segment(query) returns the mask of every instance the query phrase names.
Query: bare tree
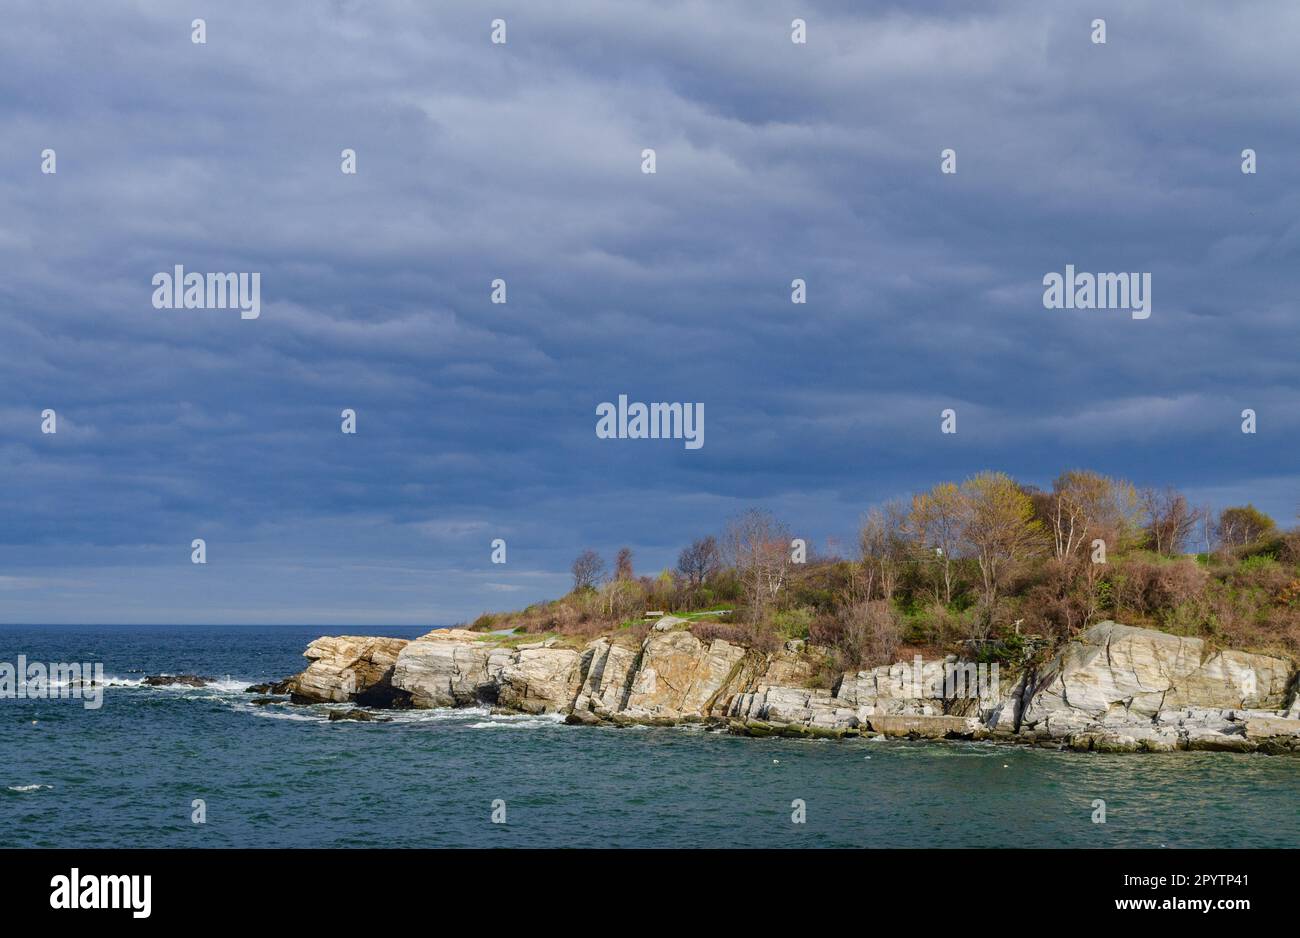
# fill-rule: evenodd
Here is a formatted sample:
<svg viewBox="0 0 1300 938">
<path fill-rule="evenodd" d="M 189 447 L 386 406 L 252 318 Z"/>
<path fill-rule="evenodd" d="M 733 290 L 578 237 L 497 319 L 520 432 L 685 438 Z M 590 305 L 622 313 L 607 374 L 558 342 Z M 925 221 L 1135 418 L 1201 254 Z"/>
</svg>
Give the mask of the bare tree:
<svg viewBox="0 0 1300 938">
<path fill-rule="evenodd" d="M 910 523 L 914 539 L 927 557 L 933 557 L 936 566 L 942 577 L 942 593 L 936 588 L 936 596 L 946 605 L 952 602 L 954 583 L 954 563 L 961 554 L 964 518 L 967 512 L 965 493 L 954 483 L 940 483 L 927 492 L 919 494 L 913 498 Z"/>
<path fill-rule="evenodd" d="M 1043 543 L 1042 525 L 1034 518 L 1032 499 L 1005 473 L 985 472 L 968 479 L 962 486 L 965 506 L 962 526 L 963 538 L 978 562 L 983 582 L 983 597 L 987 615 L 991 616 L 1008 573 L 1015 564 L 1039 551 Z"/>
<path fill-rule="evenodd" d="M 834 642 L 846 659 L 844 663 L 851 667 L 876 666 L 893 661 L 901 643 L 902 629 L 901 618 L 889 603 L 882 601 L 868 601 L 846 608 L 840 615 L 839 627 Z"/>
<path fill-rule="evenodd" d="M 630 580 L 634 578 L 634 574 L 632 562 L 633 553 L 631 549 L 627 547 L 619 548 L 616 557 L 616 563 L 615 578 L 619 580 Z"/>
<path fill-rule="evenodd" d="M 622 619 L 634 612 L 642 602 L 644 594 L 641 585 L 632 579 L 622 579 L 615 577 L 605 581 L 599 591 L 601 605 L 605 616 L 610 619 Z"/>
<path fill-rule="evenodd" d="M 757 623 L 765 618 L 767 610 L 776 598 L 785 581 L 790 561 L 790 530 L 765 510 L 749 509 L 729 522 L 724 533 L 724 548 L 729 559 L 736 568 L 745 592 L 751 621 Z"/>
<path fill-rule="evenodd" d="M 1036 515 L 1045 529 L 1051 557 L 1039 589 L 1041 594 L 1051 596 L 1064 633 L 1070 635 L 1095 620 L 1101 613 L 1105 603 L 1103 584 L 1106 567 L 1099 558 L 1097 547 L 1113 552 L 1125 550 L 1140 540 L 1141 522 L 1138 493 L 1130 483 L 1087 470 L 1073 470 L 1061 474 L 1048 492 L 1031 492 Z"/>
<path fill-rule="evenodd" d="M 1211 505 L 1207 504 L 1202 506 L 1199 512 L 1202 529 L 1202 537 L 1206 553 L 1212 553 L 1218 550 L 1219 545 L 1220 529 L 1219 520 L 1215 514 Z"/>
<path fill-rule="evenodd" d="M 582 552 L 574 561 L 571 570 L 574 581 L 574 591 L 594 588 L 604 575 L 605 571 L 605 561 L 593 550 L 588 549 Z"/>
<path fill-rule="evenodd" d="M 1151 488 L 1144 489 L 1140 496 L 1140 502 L 1146 521 L 1146 533 L 1148 545 L 1158 553 L 1169 556 L 1176 555 L 1201 519 L 1201 510 L 1190 505 L 1185 497 L 1170 486 L 1161 491 Z"/>
<path fill-rule="evenodd" d="M 678 558 L 677 569 L 687 580 L 690 587 L 697 587 L 717 571 L 720 561 L 718 545 L 715 538 L 711 535 L 697 540 L 681 551 Z"/>
<path fill-rule="evenodd" d="M 871 593 L 874 583 L 879 582 L 882 599 L 888 603 L 892 600 L 911 546 L 909 536 L 907 507 L 896 501 L 891 501 L 878 508 L 871 509 L 864 519 L 860 532 L 860 546 L 863 563 L 867 571 L 867 599 L 872 599 Z"/>
<path fill-rule="evenodd" d="M 1094 539 L 1104 540 L 1110 550 L 1119 550 L 1131 544 L 1139 524 L 1138 497 L 1135 488 L 1128 482 L 1113 479 L 1095 472 L 1076 470 L 1064 473 L 1054 482 L 1052 492 L 1045 495 L 1047 523 L 1052 536 L 1054 557 L 1061 561 L 1072 560 L 1089 549 Z"/>
</svg>

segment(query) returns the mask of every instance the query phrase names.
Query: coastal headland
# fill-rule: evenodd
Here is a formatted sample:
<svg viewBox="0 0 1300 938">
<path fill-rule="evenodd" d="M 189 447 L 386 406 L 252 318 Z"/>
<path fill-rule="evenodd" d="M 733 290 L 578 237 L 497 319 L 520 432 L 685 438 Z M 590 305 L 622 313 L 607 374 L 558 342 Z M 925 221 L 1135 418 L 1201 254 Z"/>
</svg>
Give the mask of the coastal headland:
<svg viewBox="0 0 1300 938">
<path fill-rule="evenodd" d="M 691 620 L 664 615 L 640 637 L 627 628 L 589 640 L 439 629 L 413 640 L 380 637 L 328 636 L 312 641 L 304 653 L 309 667 L 276 687 L 297 704 L 348 703 L 377 709 L 491 706 L 508 712 L 563 714 L 571 724 L 606 725 L 706 723 L 739 735 L 832 738 L 862 737 L 991 740 L 1081 751 L 1154 752 L 1185 750 L 1300 754 L 1300 698 L 1295 665 L 1288 659 L 1233 650 L 1210 650 L 1203 640 L 1104 621 L 1059 647 L 1047 662 L 952 692 L 952 674 L 977 674 L 979 663 L 954 656 L 846 672 L 825 681 L 826 650 L 806 641 L 787 641 L 773 652 L 722 639 L 696 637 Z M 923 678 L 900 681 L 900 672 Z"/>
</svg>

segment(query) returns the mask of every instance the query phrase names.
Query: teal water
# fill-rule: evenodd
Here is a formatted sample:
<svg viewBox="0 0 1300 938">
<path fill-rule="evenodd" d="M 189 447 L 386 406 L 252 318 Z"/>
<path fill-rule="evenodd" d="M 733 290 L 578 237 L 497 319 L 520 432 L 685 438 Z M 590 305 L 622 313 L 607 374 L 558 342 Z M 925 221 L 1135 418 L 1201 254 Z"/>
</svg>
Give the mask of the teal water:
<svg viewBox="0 0 1300 938">
<path fill-rule="evenodd" d="M 252 706 L 241 687 L 301 669 L 301 651 L 321 627 L 0 627 L 0 662 L 102 660 L 107 675 L 136 682 L 147 673 L 195 672 L 228 679 L 215 689 L 109 688 L 101 710 L 85 710 L 77 700 L 0 700 L 0 847 L 484 847 L 1293 847 L 1300 844 L 1300 758 L 1200 753 L 1133 755 L 1078 754 L 975 743 L 758 740 L 689 728 L 608 729 L 565 726 L 549 718 L 492 716 L 486 709 L 406 712 L 385 724 L 327 722 L 325 707 Z M 413 637 L 424 629 L 330 629 Z M 206 824 L 191 823 L 193 799 L 206 801 Z M 1106 801 L 1106 824 L 1092 823 L 1094 798 Z M 492 824 L 492 802 L 504 800 L 507 824 Z M 806 804 L 806 824 L 791 823 L 794 799 Z"/>
</svg>

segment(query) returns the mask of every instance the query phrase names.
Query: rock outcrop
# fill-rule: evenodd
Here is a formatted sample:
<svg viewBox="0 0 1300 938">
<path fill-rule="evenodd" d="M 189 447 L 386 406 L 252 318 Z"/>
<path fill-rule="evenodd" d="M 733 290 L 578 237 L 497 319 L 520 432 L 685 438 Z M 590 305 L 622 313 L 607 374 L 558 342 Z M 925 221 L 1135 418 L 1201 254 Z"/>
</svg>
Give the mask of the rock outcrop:
<svg viewBox="0 0 1300 938">
<path fill-rule="evenodd" d="M 589 662 L 592 653 L 566 648 L 556 648 L 553 644 L 542 643 L 534 645 L 521 645 L 501 667 L 497 675 L 497 694 L 496 701 L 499 706 L 530 713 L 562 712 L 570 707 L 582 684 L 583 676 L 581 665 L 584 658 Z"/>
<path fill-rule="evenodd" d="M 1245 725 L 1253 717 L 1280 717 L 1293 670 L 1291 663 L 1279 658 L 1228 650 L 1206 656 L 1203 640 L 1105 622 L 1093 627 L 1063 647 L 1039 677 L 1036 691 L 1021 714 L 1018 735 L 1031 742 L 1069 744 L 1072 748 L 1120 751 L 1165 751 L 1177 748 L 1247 752 L 1259 746 L 1246 735 Z"/>
<path fill-rule="evenodd" d="M 594 714 L 598 718 L 608 718 L 625 709 L 641 657 L 641 643 L 633 640 L 630 635 L 597 638 L 589 647 L 591 655 L 582 685 L 573 705 L 574 712 Z"/>
<path fill-rule="evenodd" d="M 719 639 L 708 642 L 701 641 L 688 630 L 684 621 L 661 620 L 644 641 L 637 670 L 621 713 L 632 720 L 660 722 L 704 719 L 724 712 L 734 694 L 750 684 L 763 665 L 763 658 L 740 646 Z M 671 629 L 657 628 L 666 622 L 674 625 Z"/>
<path fill-rule="evenodd" d="M 526 713 L 564 713 L 569 723 L 600 724 L 709 722 L 741 734 L 757 736 L 991 739 L 1088 751 L 1300 751 L 1300 693 L 1293 664 L 1285 659 L 1230 650 L 1207 653 L 1203 641 L 1104 621 L 1065 645 L 1040 671 L 1000 676 L 995 666 L 949 658 L 898 664 L 842 674 L 832 687 L 811 687 L 829 659 L 825 651 L 795 640 L 770 654 L 720 639 L 700 640 L 685 620 L 664 616 L 642 640 L 620 632 L 583 644 L 554 638 L 518 645 L 517 639 L 456 629 L 436 630 L 413 641 L 352 637 L 320 638 L 308 647 L 309 668 L 289 682 L 294 702 L 352 702 L 377 706 L 451 707 L 484 704 Z"/>
<path fill-rule="evenodd" d="M 413 706 L 423 708 L 463 706 L 496 701 L 499 675 L 512 654 L 511 650 L 497 647 L 481 634 L 458 629 L 436 630 L 406 644 L 399 655 L 393 669 L 392 680 L 394 686 L 408 693 Z"/>
<path fill-rule="evenodd" d="M 337 702 L 356 702 L 374 706 L 400 706 L 404 701 L 403 695 L 394 692 L 391 679 L 399 654 L 408 644 L 407 640 L 378 637 L 339 636 L 318 638 L 310 644 L 304 654 L 311 662 L 308 668 L 290 680 L 287 688 L 292 701 L 300 703 Z"/>
</svg>

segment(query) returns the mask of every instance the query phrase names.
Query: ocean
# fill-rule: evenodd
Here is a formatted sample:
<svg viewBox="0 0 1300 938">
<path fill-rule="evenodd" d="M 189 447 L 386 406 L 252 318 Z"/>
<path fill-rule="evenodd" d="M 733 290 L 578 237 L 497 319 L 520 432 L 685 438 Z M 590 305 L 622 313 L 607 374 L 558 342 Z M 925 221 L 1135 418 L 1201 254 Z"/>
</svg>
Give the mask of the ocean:
<svg viewBox="0 0 1300 938">
<path fill-rule="evenodd" d="M 107 688 L 101 709 L 87 710 L 79 700 L 0 699 L 0 847 L 1026 847 L 1294 847 L 1300 840 L 1300 758 L 1204 753 L 1114 755 L 1059 752 L 987 743 L 749 739 L 697 728 L 595 728 L 566 726 L 553 717 L 492 715 L 486 708 L 396 712 L 389 723 L 329 722 L 328 707 L 254 706 L 244 686 L 293 674 L 304 666 L 301 650 L 320 634 L 378 634 L 412 638 L 428 629 L 297 626 L 10 626 L 0 626 L 0 662 L 103 662 L 105 674 L 130 686 Z M 163 672 L 211 675 L 221 683 L 206 688 L 145 687 L 142 677 Z M 194 823 L 199 800 L 205 823 Z"/>
</svg>

